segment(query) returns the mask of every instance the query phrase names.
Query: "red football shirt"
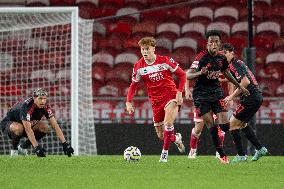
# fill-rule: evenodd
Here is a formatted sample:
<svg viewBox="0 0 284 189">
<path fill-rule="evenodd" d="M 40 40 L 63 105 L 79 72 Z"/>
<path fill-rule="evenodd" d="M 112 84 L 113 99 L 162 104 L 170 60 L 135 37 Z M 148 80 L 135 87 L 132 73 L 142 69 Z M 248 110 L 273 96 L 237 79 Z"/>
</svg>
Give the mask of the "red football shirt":
<svg viewBox="0 0 284 189">
<path fill-rule="evenodd" d="M 151 64 L 147 64 L 144 59 L 145 58 L 141 58 L 137 63 L 136 62 L 133 69 L 132 80 L 135 82 L 143 81 L 148 91 L 149 99 L 150 97 L 151 102 L 155 102 L 163 100 L 166 97 L 170 95 L 175 95 L 177 91 L 175 81 L 174 83 L 173 75 L 171 74 L 177 70 L 179 66 L 177 62 L 176 62 L 171 58 L 164 56 L 156 55 L 156 60 Z"/>
</svg>

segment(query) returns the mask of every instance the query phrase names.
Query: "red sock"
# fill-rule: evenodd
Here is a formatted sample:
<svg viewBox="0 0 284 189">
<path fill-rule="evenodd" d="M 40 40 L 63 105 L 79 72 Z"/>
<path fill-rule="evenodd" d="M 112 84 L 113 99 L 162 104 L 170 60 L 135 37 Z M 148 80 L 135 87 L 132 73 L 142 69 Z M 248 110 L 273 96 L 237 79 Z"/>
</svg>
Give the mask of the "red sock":
<svg viewBox="0 0 284 189">
<path fill-rule="evenodd" d="M 191 133 L 190 142 L 190 148 L 195 149 L 197 149 L 197 145 L 198 143 L 199 137 L 195 135 L 194 130 L 194 128 L 193 128 Z"/>
<path fill-rule="evenodd" d="M 225 132 L 220 129 L 222 128 L 218 127 L 218 134 L 220 141 L 221 146 L 223 147 L 224 146 Z"/>
<path fill-rule="evenodd" d="M 164 140 L 163 149 L 165 150 L 169 150 L 171 141 L 173 140 L 174 131 L 174 127 L 173 126 L 171 127 L 165 127 L 165 128 L 163 132 L 164 136 Z M 174 138 L 175 140 L 175 135 Z"/>
</svg>

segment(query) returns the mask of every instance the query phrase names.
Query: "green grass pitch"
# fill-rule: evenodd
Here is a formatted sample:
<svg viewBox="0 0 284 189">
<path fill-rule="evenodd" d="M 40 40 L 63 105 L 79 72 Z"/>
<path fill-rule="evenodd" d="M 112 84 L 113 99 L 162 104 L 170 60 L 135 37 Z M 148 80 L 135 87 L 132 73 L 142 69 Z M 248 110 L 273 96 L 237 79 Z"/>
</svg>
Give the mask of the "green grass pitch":
<svg viewBox="0 0 284 189">
<path fill-rule="evenodd" d="M 159 156 L 152 156 L 142 155 L 141 161 L 134 163 L 125 162 L 122 156 L 82 156 L 69 158 L 64 156 L 49 156 L 46 158 L 38 158 L 34 156 L 12 158 L 8 156 L 0 156 L 0 188 L 5 189 L 14 189 L 18 188 L 23 189 L 41 188 L 64 189 L 76 188 L 81 189 L 89 188 L 98 189 L 127 189 L 131 188 L 138 189 L 142 188 L 149 189 L 180 189 L 184 188 L 189 189 L 206 189 L 212 189 L 217 188 L 224 189 L 228 188 L 237 189 L 242 189 L 246 188 L 251 189 L 259 189 L 263 188 L 268 189 L 284 188 L 284 157 L 275 156 L 265 157 L 256 162 L 249 161 L 245 163 L 223 165 L 216 159 L 212 156 L 200 156 L 194 160 L 190 160 L 185 156 L 170 156 L 168 163 L 158 163 Z"/>
</svg>

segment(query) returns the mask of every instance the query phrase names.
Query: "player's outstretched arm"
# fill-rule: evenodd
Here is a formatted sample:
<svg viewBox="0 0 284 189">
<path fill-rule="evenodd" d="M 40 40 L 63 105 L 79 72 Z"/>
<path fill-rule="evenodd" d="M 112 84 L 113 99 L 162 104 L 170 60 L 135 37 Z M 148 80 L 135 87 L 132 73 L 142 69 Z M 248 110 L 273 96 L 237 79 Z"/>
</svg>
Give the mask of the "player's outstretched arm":
<svg viewBox="0 0 284 189">
<path fill-rule="evenodd" d="M 208 68 L 204 67 L 199 71 L 198 71 L 195 69 L 190 69 L 186 72 L 186 76 L 187 80 L 191 80 L 196 78 L 202 75 L 206 75 L 208 72 Z"/>
<path fill-rule="evenodd" d="M 223 73 L 226 78 L 238 88 L 244 93 L 244 95 L 248 96 L 249 95 L 250 95 L 249 91 L 243 86 L 240 85 L 231 74 L 231 73 L 226 70 L 223 72 Z"/>
<path fill-rule="evenodd" d="M 134 108 L 132 104 L 132 101 L 136 92 L 138 83 L 134 81 L 133 80 L 128 90 L 127 98 L 126 103 L 126 109 L 129 114 L 135 113 L 134 112 Z"/>
<path fill-rule="evenodd" d="M 235 89 L 229 96 L 227 96 L 224 100 L 224 102 L 227 104 L 236 97 L 242 92 L 240 88 Z M 249 79 L 245 76 L 244 76 L 241 80 L 240 86 L 244 88 L 246 88 L 250 83 Z"/>
<path fill-rule="evenodd" d="M 74 152 L 74 150 L 71 145 L 67 142 L 62 131 L 57 122 L 54 116 L 50 118 L 49 117 L 49 122 L 52 127 L 55 131 L 57 136 L 61 142 L 61 143 L 63 147 L 64 154 L 68 156 L 69 157 L 71 157 Z"/>
<path fill-rule="evenodd" d="M 39 146 L 37 141 L 36 141 L 34 133 L 31 127 L 31 123 L 28 121 L 26 121 L 22 120 L 23 125 L 26 133 L 31 143 L 34 148 L 34 151 L 38 157 L 46 157 L 45 152 L 47 151 L 44 149 L 40 146 Z"/>
<path fill-rule="evenodd" d="M 185 91 L 185 99 L 187 100 L 191 100 L 192 98 L 192 94 L 189 87 L 189 80 L 186 80 L 185 85 L 185 89 L 184 87 Z"/>
</svg>

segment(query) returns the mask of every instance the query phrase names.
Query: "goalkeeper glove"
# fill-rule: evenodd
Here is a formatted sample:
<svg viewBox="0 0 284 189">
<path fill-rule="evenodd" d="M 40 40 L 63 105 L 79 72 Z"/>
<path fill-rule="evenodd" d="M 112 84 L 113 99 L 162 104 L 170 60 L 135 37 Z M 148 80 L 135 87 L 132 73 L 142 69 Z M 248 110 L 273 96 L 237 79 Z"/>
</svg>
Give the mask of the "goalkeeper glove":
<svg viewBox="0 0 284 189">
<path fill-rule="evenodd" d="M 37 156 L 40 157 L 46 157 L 45 152 L 47 151 L 45 149 L 40 146 L 36 146 L 34 149 L 34 154 L 35 152 Z"/>
<path fill-rule="evenodd" d="M 64 154 L 68 156 L 69 157 L 71 157 L 74 152 L 74 150 L 69 143 L 65 141 L 66 142 L 62 143 Z"/>
</svg>

